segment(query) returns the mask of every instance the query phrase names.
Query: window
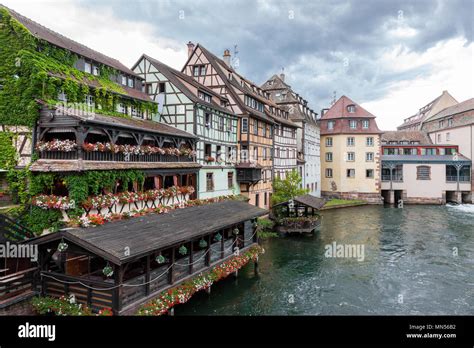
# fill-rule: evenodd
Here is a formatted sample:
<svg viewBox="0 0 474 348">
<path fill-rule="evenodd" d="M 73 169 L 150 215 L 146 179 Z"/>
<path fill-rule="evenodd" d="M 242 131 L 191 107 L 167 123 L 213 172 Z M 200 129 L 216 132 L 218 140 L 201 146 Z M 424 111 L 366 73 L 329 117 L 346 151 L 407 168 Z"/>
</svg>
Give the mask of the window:
<svg viewBox="0 0 474 348">
<path fill-rule="evenodd" d="M 328 137 L 327 139 L 326 137 L 326 146 L 328 147 L 332 147 L 333 145 L 333 139 L 332 137 Z"/>
<path fill-rule="evenodd" d="M 84 69 L 85 72 L 91 74 L 92 72 L 92 67 L 91 63 L 87 62 L 85 62 Z"/>
<path fill-rule="evenodd" d="M 96 76 L 99 76 L 100 72 L 99 67 L 98 67 L 94 65 L 92 69 L 92 74 Z"/>
<path fill-rule="evenodd" d="M 204 153 L 205 157 L 210 157 L 212 153 L 212 145 L 210 144 L 205 144 L 204 147 Z"/>
<path fill-rule="evenodd" d="M 254 158 L 252 159 L 257 160 L 258 160 L 258 147 L 254 147 Z"/>
<path fill-rule="evenodd" d="M 198 91 L 198 97 L 203 100 L 209 103 L 211 103 L 211 101 L 212 97 L 210 95 L 200 91 Z"/>
<path fill-rule="evenodd" d="M 348 152 L 347 155 L 347 161 L 355 161 L 355 153 L 353 152 Z"/>
<path fill-rule="evenodd" d="M 348 169 L 347 168 L 346 173 L 347 178 L 355 178 L 355 169 Z"/>
<path fill-rule="evenodd" d="M 417 149 L 415 148 L 404 148 L 403 151 L 403 155 L 417 155 Z"/>
<path fill-rule="evenodd" d="M 440 120 L 439 123 L 439 128 L 443 128 L 444 126 L 444 120 Z"/>
<path fill-rule="evenodd" d="M 132 87 L 134 87 L 134 79 L 132 78 L 128 78 L 128 87 L 134 88 Z"/>
<path fill-rule="evenodd" d="M 118 103 L 120 104 L 117 104 L 117 112 L 126 114 L 127 113 L 126 108 L 122 103 Z"/>
<path fill-rule="evenodd" d="M 121 84 L 123 85 L 127 85 L 127 77 L 123 75 L 121 75 Z"/>
<path fill-rule="evenodd" d="M 140 111 L 136 106 L 132 105 L 131 108 L 131 115 L 137 117 L 141 116 L 141 112 Z"/>
<path fill-rule="evenodd" d="M 328 120 L 327 125 L 328 130 L 330 130 L 334 129 L 335 121 L 329 121 Z"/>
<path fill-rule="evenodd" d="M 228 189 L 232 189 L 234 185 L 233 180 L 233 172 L 228 172 L 227 176 L 228 184 Z"/>
<path fill-rule="evenodd" d="M 153 87 L 151 83 L 147 83 L 149 84 L 146 84 L 146 93 L 148 94 L 152 94 L 153 92 Z"/>
<path fill-rule="evenodd" d="M 362 122 L 362 126 L 364 129 L 368 129 L 369 127 L 369 120 L 363 120 Z"/>
<path fill-rule="evenodd" d="M 352 129 L 356 129 L 357 127 L 357 121 L 355 120 L 350 120 L 349 123 L 350 128 Z"/>
<path fill-rule="evenodd" d="M 372 169 L 366 169 L 366 178 L 373 178 L 374 176 L 374 170 Z"/>
<path fill-rule="evenodd" d="M 212 114 L 206 112 L 205 115 L 205 126 L 208 128 L 212 128 Z"/>
<path fill-rule="evenodd" d="M 253 126 L 254 135 L 258 135 L 258 120 L 254 119 Z"/>
<path fill-rule="evenodd" d="M 454 119 L 450 118 L 448 120 L 448 126 L 452 126 L 453 124 L 453 120 Z"/>
<path fill-rule="evenodd" d="M 354 113 L 355 111 L 355 105 L 348 105 L 347 107 L 347 111 L 351 113 Z"/>
<path fill-rule="evenodd" d="M 325 174 L 326 178 L 332 178 L 333 176 L 333 170 L 330 168 L 328 168 L 325 170 Z"/>
<path fill-rule="evenodd" d="M 353 137 L 348 137 L 347 140 L 347 146 L 354 146 L 355 144 L 355 138 Z"/>
<path fill-rule="evenodd" d="M 90 107 L 94 106 L 94 99 L 92 95 L 86 95 L 85 98 L 85 104 Z"/>
<path fill-rule="evenodd" d="M 436 148 L 422 148 L 421 151 L 421 155 L 436 155 Z"/>
<path fill-rule="evenodd" d="M 366 161 L 369 162 L 373 162 L 374 160 L 374 153 L 372 152 L 367 152 L 366 155 Z"/>
<path fill-rule="evenodd" d="M 240 159 L 245 162 L 248 160 L 249 153 L 247 145 L 243 145 L 241 146 L 240 155 Z"/>
<path fill-rule="evenodd" d="M 242 120 L 242 124 L 241 133 L 247 133 L 248 131 L 248 118 L 243 118 Z"/>
<path fill-rule="evenodd" d="M 262 133 L 263 137 L 265 137 L 267 136 L 267 127 L 264 123 L 262 126 L 263 135 Z"/>
<path fill-rule="evenodd" d="M 67 101 L 67 97 L 65 93 L 63 92 L 65 91 L 60 91 L 58 94 L 58 100 L 61 101 L 65 102 Z"/>
<path fill-rule="evenodd" d="M 333 160 L 333 153 L 331 152 L 327 152 L 326 155 L 326 162 L 332 162 Z"/>
<path fill-rule="evenodd" d="M 430 166 L 417 166 L 417 180 L 430 180 Z"/>
<path fill-rule="evenodd" d="M 232 132 L 233 127 L 232 126 L 232 119 L 226 119 L 227 129 L 228 132 Z"/>
<path fill-rule="evenodd" d="M 374 138 L 372 137 L 367 137 L 366 140 L 366 146 L 373 146 L 374 144 Z"/>
<path fill-rule="evenodd" d="M 206 69 L 205 65 L 196 65 L 194 66 L 193 67 L 193 76 L 202 76 L 206 74 Z"/>
<path fill-rule="evenodd" d="M 264 195 L 264 206 L 268 205 L 267 204 L 267 192 L 265 192 Z"/>
<path fill-rule="evenodd" d="M 222 154 L 221 150 L 221 146 L 217 145 L 216 148 L 216 159 L 219 163 L 222 159 L 221 156 Z"/>
<path fill-rule="evenodd" d="M 441 134 L 437 134 L 437 142 L 440 143 L 442 142 L 442 139 Z"/>
<path fill-rule="evenodd" d="M 165 93 L 166 89 L 166 84 L 164 82 L 160 82 L 159 85 L 159 93 Z"/>
<path fill-rule="evenodd" d="M 213 173 L 206 173 L 206 191 L 212 191 L 214 190 L 214 186 Z"/>
<path fill-rule="evenodd" d="M 446 141 L 450 141 L 450 134 L 448 131 L 446 134 Z"/>
<path fill-rule="evenodd" d="M 219 130 L 224 131 L 225 127 L 224 121 L 225 122 L 224 118 L 221 116 L 219 119 Z"/>
<path fill-rule="evenodd" d="M 262 154 L 263 160 L 266 160 L 267 158 L 267 148 L 264 147 L 262 150 Z"/>
</svg>

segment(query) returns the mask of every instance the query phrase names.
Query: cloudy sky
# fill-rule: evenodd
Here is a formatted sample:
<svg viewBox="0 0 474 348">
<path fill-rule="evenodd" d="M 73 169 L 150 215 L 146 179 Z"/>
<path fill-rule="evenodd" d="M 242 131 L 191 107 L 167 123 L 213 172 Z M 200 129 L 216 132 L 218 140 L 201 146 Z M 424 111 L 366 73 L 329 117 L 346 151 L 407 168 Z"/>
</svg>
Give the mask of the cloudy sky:
<svg viewBox="0 0 474 348">
<path fill-rule="evenodd" d="M 199 42 L 220 57 L 226 47 L 233 53 L 237 45 L 238 71 L 257 84 L 261 84 L 269 77 L 284 70 L 287 82 L 308 101 L 311 107 L 318 112 L 329 105 L 335 92 L 337 98 L 345 94 L 377 116 L 379 127 L 385 130 L 394 129 L 405 118 L 415 113 L 420 108 L 447 89 L 459 102 L 474 96 L 474 51 L 473 34 L 474 0 L 367 0 L 351 1 L 327 0 L 323 1 L 285 0 L 195 0 L 191 1 L 157 0 L 62 0 L 0 0 L 3 4 L 40 23 L 88 46 L 120 60 L 130 67 L 144 52 L 180 70 L 187 56 L 186 42 Z"/>
</svg>

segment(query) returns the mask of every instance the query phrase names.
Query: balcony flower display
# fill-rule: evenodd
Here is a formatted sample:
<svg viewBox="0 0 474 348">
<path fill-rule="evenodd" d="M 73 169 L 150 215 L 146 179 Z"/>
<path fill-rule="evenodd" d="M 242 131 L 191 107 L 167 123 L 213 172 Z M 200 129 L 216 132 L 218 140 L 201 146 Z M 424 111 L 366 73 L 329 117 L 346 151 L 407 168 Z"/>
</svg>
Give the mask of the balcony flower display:
<svg viewBox="0 0 474 348">
<path fill-rule="evenodd" d="M 91 215 L 85 216 L 80 218 L 80 223 L 82 227 L 86 227 L 102 225 L 104 224 L 106 220 L 105 219 L 102 215 L 96 214 L 89 214 Z"/>
<path fill-rule="evenodd" d="M 68 199 L 70 198 L 64 196 L 46 195 L 39 195 L 32 198 L 32 204 L 43 209 L 57 209 L 66 210 L 71 209 L 75 207 L 75 202 Z"/>
<path fill-rule="evenodd" d="M 194 157 L 196 155 L 196 151 L 193 150 L 189 148 L 181 148 L 180 151 L 180 155 L 182 156 L 186 156 L 190 158 Z"/>
<path fill-rule="evenodd" d="M 108 142 L 102 143 L 103 142 L 89 143 L 85 142 L 82 146 L 85 152 L 108 152 L 117 154 L 121 153 L 127 155 L 152 155 L 157 154 L 162 155 L 185 156 L 192 157 L 195 155 L 195 151 L 188 149 L 182 150 L 175 148 L 167 147 L 169 148 L 163 148 L 155 146 L 149 145 L 128 145 L 130 144 L 121 145 L 113 144 Z"/>
<path fill-rule="evenodd" d="M 76 142 L 72 140 L 67 140 L 69 139 L 63 140 L 54 139 L 51 141 L 41 141 L 36 144 L 36 149 L 41 152 L 44 151 L 53 151 L 70 152 L 76 150 L 77 146 Z"/>
<path fill-rule="evenodd" d="M 204 160 L 209 163 L 211 162 L 215 162 L 215 158 L 211 156 L 205 156 Z"/>
<path fill-rule="evenodd" d="M 96 209 L 107 208 L 111 207 L 119 202 L 119 200 L 117 196 L 109 193 L 109 194 L 93 196 L 94 197 L 88 197 L 88 199 L 82 203 L 82 206 L 86 209 L 92 209 L 92 208 Z"/>
</svg>

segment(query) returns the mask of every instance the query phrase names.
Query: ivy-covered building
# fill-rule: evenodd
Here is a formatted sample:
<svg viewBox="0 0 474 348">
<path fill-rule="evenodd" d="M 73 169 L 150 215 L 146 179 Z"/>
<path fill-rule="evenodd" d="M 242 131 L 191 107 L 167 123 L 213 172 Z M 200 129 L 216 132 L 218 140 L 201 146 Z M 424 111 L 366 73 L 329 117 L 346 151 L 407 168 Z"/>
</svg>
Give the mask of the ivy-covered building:
<svg viewBox="0 0 474 348">
<path fill-rule="evenodd" d="M 188 76 L 147 55 L 143 55 L 137 62 L 132 69 L 146 81 L 146 91 L 159 105 L 159 121 L 196 135 L 200 140 L 197 145 L 196 154 L 197 162 L 203 166 L 199 172 L 198 189 L 200 198 L 208 198 L 240 193 L 236 178 L 237 127 L 238 117 L 226 108 L 229 100 Z"/>
<path fill-rule="evenodd" d="M 136 210 L 155 208 L 160 204 L 173 204 L 196 196 L 197 174 L 201 165 L 195 162 L 196 136 L 165 124 L 155 122 L 158 118 L 158 106 L 145 91 L 145 82 L 143 78 L 118 61 L 61 35 L 3 6 L 0 11 L 0 123 L 2 127 L 0 152 L 7 155 L 0 158 L 0 168 L 6 173 L 9 189 L 20 203 L 31 204 L 34 213 L 30 213 L 25 223 L 39 233 L 44 229 L 57 227 L 71 218 L 77 218 L 72 223 L 89 223 L 88 217 L 128 214 Z M 32 161 L 26 160 L 19 161 L 21 155 L 31 157 Z"/>
</svg>

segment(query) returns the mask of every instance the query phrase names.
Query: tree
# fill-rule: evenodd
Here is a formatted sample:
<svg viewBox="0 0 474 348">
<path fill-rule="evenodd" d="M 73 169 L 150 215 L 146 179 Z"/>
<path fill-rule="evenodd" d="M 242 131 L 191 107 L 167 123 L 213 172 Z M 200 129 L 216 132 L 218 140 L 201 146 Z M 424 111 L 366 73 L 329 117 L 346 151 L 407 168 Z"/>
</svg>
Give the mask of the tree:
<svg viewBox="0 0 474 348">
<path fill-rule="evenodd" d="M 300 187 L 302 181 L 301 177 L 296 170 L 292 170 L 294 171 L 288 172 L 285 179 L 275 178 L 273 182 L 273 188 L 272 203 L 276 204 L 290 200 L 298 196 L 306 194 L 310 191 Z"/>
</svg>

